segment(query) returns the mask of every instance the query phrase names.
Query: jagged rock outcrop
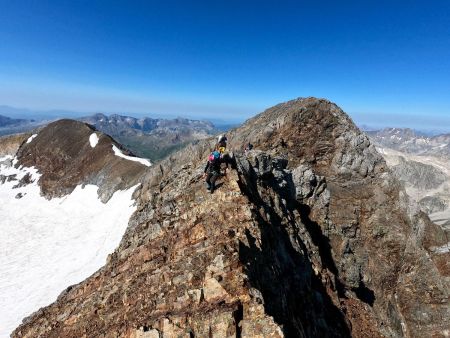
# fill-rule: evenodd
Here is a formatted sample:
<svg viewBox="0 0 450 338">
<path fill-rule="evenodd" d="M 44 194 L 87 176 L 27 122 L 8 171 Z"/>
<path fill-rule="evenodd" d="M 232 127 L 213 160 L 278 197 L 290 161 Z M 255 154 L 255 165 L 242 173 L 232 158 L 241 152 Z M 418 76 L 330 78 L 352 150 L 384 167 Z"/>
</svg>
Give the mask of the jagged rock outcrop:
<svg viewBox="0 0 450 338">
<path fill-rule="evenodd" d="M 295 100 L 273 107 L 246 122 L 243 126 L 229 133 L 230 147 L 234 152 L 233 167 L 213 196 L 206 192 L 201 178 L 204 161 L 214 141 L 200 141 L 149 170 L 138 193 L 138 207 L 120 244 L 105 266 L 85 281 L 64 291 L 56 302 L 28 317 L 13 333 L 13 337 L 346 337 L 440 337 L 448 334 L 449 302 L 449 272 L 442 257 L 429 251 L 431 246 L 442 245 L 443 237 L 429 235 L 436 230 L 424 214 L 412 215 L 401 185 L 386 168 L 385 162 L 365 136 L 361 134 L 344 112 L 328 101 L 309 98 Z M 249 141 L 255 149 L 245 154 L 240 151 Z"/>
</svg>

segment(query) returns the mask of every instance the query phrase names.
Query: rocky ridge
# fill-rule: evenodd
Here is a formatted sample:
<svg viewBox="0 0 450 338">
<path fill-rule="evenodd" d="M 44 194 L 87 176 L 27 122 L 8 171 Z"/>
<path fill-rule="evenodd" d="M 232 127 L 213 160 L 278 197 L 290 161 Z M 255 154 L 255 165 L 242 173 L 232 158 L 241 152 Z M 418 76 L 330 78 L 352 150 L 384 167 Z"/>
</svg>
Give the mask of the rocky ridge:
<svg viewBox="0 0 450 338">
<path fill-rule="evenodd" d="M 138 207 L 120 244 L 105 266 L 85 281 L 64 291 L 56 302 L 27 318 L 13 333 L 13 337 L 345 337 L 443 337 L 448 334 L 450 313 L 448 253 L 435 253 L 430 248 L 446 244 L 442 233 L 424 214 L 411 211 L 404 189 L 388 170 L 385 162 L 365 135 L 361 134 L 345 113 L 330 101 L 309 98 L 290 101 L 271 108 L 229 133 L 230 147 L 234 151 L 233 168 L 213 195 L 207 194 L 201 178 L 204 161 L 215 140 L 200 141 L 148 170 L 137 193 Z M 256 150 L 244 154 L 239 150 L 250 141 Z"/>
</svg>

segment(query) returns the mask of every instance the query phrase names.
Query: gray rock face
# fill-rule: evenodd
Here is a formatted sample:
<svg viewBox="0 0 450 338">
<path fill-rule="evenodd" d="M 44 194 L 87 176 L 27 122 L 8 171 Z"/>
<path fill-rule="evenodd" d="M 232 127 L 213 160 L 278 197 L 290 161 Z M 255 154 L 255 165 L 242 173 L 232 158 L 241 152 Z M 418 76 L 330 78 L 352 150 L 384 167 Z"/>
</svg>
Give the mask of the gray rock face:
<svg viewBox="0 0 450 338">
<path fill-rule="evenodd" d="M 443 199 L 436 196 L 427 196 L 419 200 L 419 204 L 422 209 L 423 210 L 428 214 L 432 214 L 438 212 L 444 211 L 444 210 L 448 209 L 449 206 L 447 201 Z"/>
<path fill-rule="evenodd" d="M 313 171 L 309 166 L 305 165 L 300 165 L 292 171 L 293 182 L 296 188 L 296 194 L 295 196 L 298 201 L 308 200 L 309 198 L 319 196 L 326 188 L 326 183 L 324 177 L 316 176 Z M 328 189 L 326 192 L 329 194 Z"/>
<path fill-rule="evenodd" d="M 450 317 L 448 277 L 450 273 L 445 256 L 430 249 L 444 244 L 442 233 L 424 214 L 411 212 L 401 184 L 391 173 L 368 139 L 360 133 L 345 113 L 329 101 L 308 98 L 290 101 L 271 108 L 229 133 L 229 146 L 234 154 L 233 168 L 221 181 L 222 185 L 211 195 L 205 189 L 201 177 L 203 165 L 215 140 L 200 141 L 147 171 L 137 194 L 138 207 L 118 248 L 110 257 L 105 267 L 83 282 L 67 289 L 56 302 L 32 315 L 13 333 L 13 337 L 89 337 L 101 334 L 105 337 L 209 337 L 429 337 L 445 335 Z M 250 141 L 255 150 L 243 154 L 241 150 Z"/>
<path fill-rule="evenodd" d="M 399 157 L 399 163 L 391 168 L 395 176 L 401 181 L 407 184 L 411 185 L 417 189 L 426 190 L 436 189 L 445 182 L 449 180 L 449 177 L 442 171 L 431 165 L 426 164 L 411 160 L 407 161 L 403 157 Z"/>
</svg>

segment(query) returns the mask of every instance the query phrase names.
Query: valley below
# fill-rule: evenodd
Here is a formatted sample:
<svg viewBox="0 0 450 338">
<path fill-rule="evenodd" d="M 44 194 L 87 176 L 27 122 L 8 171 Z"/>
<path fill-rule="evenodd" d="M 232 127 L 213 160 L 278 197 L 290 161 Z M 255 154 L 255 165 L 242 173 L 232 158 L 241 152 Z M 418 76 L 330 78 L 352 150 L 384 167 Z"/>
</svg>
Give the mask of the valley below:
<svg viewBox="0 0 450 338">
<path fill-rule="evenodd" d="M 450 138 L 446 135 L 439 135 L 432 138 L 418 135 L 407 129 L 391 128 L 383 131 L 368 133 L 373 142 L 377 145 L 377 149 L 384 158 L 396 177 L 403 183 L 407 194 L 411 200 L 411 207 L 421 209 L 429 216 L 431 220 L 442 228 L 450 240 L 450 155 L 448 151 L 450 144 Z M 448 244 L 440 248 L 435 250 L 448 250 Z"/>
</svg>

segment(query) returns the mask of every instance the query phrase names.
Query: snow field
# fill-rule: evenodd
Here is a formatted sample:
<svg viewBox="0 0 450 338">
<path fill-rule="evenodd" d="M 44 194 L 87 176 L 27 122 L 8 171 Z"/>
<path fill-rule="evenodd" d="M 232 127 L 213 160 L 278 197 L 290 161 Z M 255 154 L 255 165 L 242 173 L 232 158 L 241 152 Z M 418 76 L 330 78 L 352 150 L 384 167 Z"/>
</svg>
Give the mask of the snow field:
<svg viewBox="0 0 450 338">
<path fill-rule="evenodd" d="M 37 183 L 39 176 L 35 168 L 15 168 L 0 162 L 0 174 L 6 175 L 17 174 L 17 180 L 27 173 L 31 174 L 35 182 L 22 188 L 12 189 L 17 181 L 6 182 L 0 185 L 0 337 L 6 337 L 20 324 L 22 319 L 40 308 L 53 302 L 62 291 L 69 286 L 81 282 L 105 264 L 107 256 L 118 246 L 127 226 L 129 218 L 135 209 L 131 196 L 136 187 L 123 191 L 117 191 L 106 205 L 97 198 L 97 186 L 88 185 L 83 188 L 79 186 L 68 196 L 47 200 L 40 195 L 40 189 Z M 23 198 L 16 198 L 17 193 L 23 193 Z"/>
<path fill-rule="evenodd" d="M 123 154 L 120 149 L 119 149 L 114 145 L 112 145 L 113 150 L 115 155 L 122 158 L 132 161 L 140 162 L 142 164 L 147 166 L 151 166 L 152 165 L 150 161 L 147 159 L 145 159 L 137 157 L 128 156 Z"/>
</svg>

